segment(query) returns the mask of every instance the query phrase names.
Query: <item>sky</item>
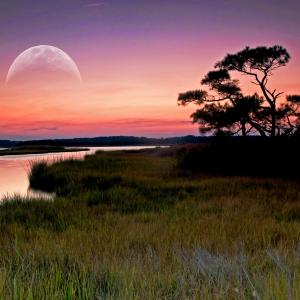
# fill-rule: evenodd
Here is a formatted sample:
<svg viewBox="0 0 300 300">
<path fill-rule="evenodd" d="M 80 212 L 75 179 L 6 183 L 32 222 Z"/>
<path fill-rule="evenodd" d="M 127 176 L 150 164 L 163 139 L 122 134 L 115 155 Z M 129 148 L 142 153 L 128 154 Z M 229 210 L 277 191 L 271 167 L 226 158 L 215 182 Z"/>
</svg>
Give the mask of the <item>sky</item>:
<svg viewBox="0 0 300 300">
<path fill-rule="evenodd" d="M 191 123 L 190 115 L 197 107 L 180 107 L 176 104 L 179 92 L 201 88 L 200 81 L 207 72 L 213 69 L 214 64 L 228 53 L 234 53 L 248 46 L 254 47 L 264 45 L 269 46 L 280 44 L 287 48 L 292 58 L 288 66 L 275 73 L 271 85 L 287 94 L 300 93 L 300 2 L 296 0 L 177 0 L 128 0 L 59 0 L 44 1 L 36 0 L 12 0 L 0 2 L 0 139 L 26 139 L 105 136 L 110 135 L 128 135 L 158 137 L 176 136 L 190 134 L 199 135 L 197 125 Z M 71 85 L 41 83 L 40 76 L 33 77 L 31 85 L 25 87 L 20 84 L 6 84 L 6 79 L 9 68 L 18 55 L 27 49 L 38 45 L 51 45 L 62 50 L 72 58 L 80 71 L 82 82 Z M 245 93 L 253 93 L 254 87 L 244 78 L 240 78 Z M 27 76 L 26 72 L 22 75 L 26 80 Z"/>
</svg>

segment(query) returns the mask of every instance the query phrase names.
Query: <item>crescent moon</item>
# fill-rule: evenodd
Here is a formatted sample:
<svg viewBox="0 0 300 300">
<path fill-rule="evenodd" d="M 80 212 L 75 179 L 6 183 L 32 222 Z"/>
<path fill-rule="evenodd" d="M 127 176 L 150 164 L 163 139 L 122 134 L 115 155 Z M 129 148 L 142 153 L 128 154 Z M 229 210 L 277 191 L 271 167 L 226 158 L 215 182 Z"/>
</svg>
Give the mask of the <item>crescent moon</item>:
<svg viewBox="0 0 300 300">
<path fill-rule="evenodd" d="M 6 77 L 6 83 L 13 82 L 18 79 L 26 80 L 26 72 L 32 73 L 38 71 L 45 71 L 46 74 L 48 71 L 54 73 L 64 73 L 68 77 L 72 78 L 73 80 L 82 81 L 81 75 L 79 70 L 76 64 L 72 58 L 66 53 L 62 50 L 56 47 L 47 45 L 40 45 L 29 48 L 20 54 L 14 61 L 10 67 Z"/>
</svg>

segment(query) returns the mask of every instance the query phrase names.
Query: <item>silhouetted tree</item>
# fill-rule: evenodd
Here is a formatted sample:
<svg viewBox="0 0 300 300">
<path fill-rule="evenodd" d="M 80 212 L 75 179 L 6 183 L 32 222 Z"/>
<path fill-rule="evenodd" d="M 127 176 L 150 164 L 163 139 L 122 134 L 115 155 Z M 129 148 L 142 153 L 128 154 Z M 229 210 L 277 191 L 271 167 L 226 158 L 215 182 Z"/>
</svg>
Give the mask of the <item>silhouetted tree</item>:
<svg viewBox="0 0 300 300">
<path fill-rule="evenodd" d="M 208 73 L 201 82 L 202 85 L 207 85 L 214 94 L 209 94 L 208 92 L 203 90 L 189 91 L 179 95 L 178 102 L 181 105 L 186 105 L 193 102 L 201 107 L 192 115 L 193 122 L 200 125 L 200 131 L 203 133 L 212 131 L 216 134 L 224 134 L 228 135 L 241 134 L 245 136 L 251 132 L 253 128 L 260 132 L 260 128 L 255 118 L 259 111 L 262 100 L 256 95 L 245 97 L 242 93 L 237 80 L 232 80 L 228 71 L 226 70 L 216 70 Z M 265 131 L 261 131 L 262 136 Z"/>
<path fill-rule="evenodd" d="M 286 134 L 285 135 L 291 134 L 295 128 L 291 116 L 295 114 L 295 102 L 290 100 L 288 97 L 286 103 L 278 104 L 278 99 L 283 93 L 279 92 L 275 89 L 272 90 L 269 85 L 269 79 L 278 68 L 285 66 L 290 60 L 290 56 L 286 49 L 278 45 L 271 47 L 263 47 L 251 48 L 247 47 L 243 50 L 235 54 L 229 54 L 221 61 L 217 63 L 215 67 L 230 71 L 236 71 L 253 77 L 254 81 L 253 83 L 259 87 L 263 95 L 264 99 L 263 105 L 267 105 L 261 115 L 261 129 L 271 136 Z"/>
<path fill-rule="evenodd" d="M 207 85 L 214 94 L 210 94 L 205 90 L 190 91 L 179 95 L 178 104 L 185 105 L 192 102 L 201 106 L 192 116 L 193 122 L 200 123 L 200 132 L 213 131 L 216 133 L 223 132 L 230 134 L 241 134 L 244 136 L 254 130 L 263 136 L 290 135 L 299 131 L 299 113 L 300 95 L 287 96 L 286 101 L 278 101 L 280 97 L 283 93 L 269 87 L 269 80 L 275 70 L 286 65 L 290 61 L 290 56 L 286 49 L 281 46 L 276 45 L 272 47 L 263 47 L 251 48 L 247 47 L 243 50 L 235 54 L 229 54 L 221 61 L 215 65 L 216 70 L 208 73 L 201 82 L 202 85 Z M 257 85 L 262 95 L 244 96 L 242 93 L 237 80 L 232 80 L 229 72 L 234 71 L 253 77 L 252 83 Z"/>
</svg>

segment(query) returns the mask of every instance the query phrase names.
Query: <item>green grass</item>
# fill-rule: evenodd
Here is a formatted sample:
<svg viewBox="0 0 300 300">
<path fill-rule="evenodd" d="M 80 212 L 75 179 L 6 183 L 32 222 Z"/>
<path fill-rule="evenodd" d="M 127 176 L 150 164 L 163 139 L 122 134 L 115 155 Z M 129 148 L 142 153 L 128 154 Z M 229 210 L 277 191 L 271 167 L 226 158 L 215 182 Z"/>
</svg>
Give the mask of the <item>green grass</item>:
<svg viewBox="0 0 300 300">
<path fill-rule="evenodd" d="M 70 160 L 49 165 L 42 163 L 33 167 L 30 174 L 31 185 L 42 188 L 57 195 L 53 201 L 31 201 L 27 199 L 5 199 L 0 209 L 0 299 L 300 299 L 300 263 L 299 259 L 300 215 L 300 187 L 297 181 L 243 177 L 182 177 L 177 173 L 175 157 L 166 151 L 147 151 L 141 152 L 98 153 L 81 161 Z"/>
</svg>

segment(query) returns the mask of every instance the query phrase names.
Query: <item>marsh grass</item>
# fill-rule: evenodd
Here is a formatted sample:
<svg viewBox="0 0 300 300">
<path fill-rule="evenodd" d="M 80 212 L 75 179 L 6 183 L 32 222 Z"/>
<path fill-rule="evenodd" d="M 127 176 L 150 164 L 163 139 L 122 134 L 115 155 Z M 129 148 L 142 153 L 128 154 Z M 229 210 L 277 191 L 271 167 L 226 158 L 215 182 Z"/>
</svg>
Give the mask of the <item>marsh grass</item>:
<svg viewBox="0 0 300 300">
<path fill-rule="evenodd" d="M 98 153 L 87 157 L 82 161 L 70 160 L 57 162 L 53 164 L 35 164 L 30 174 L 30 182 L 34 187 L 56 193 L 54 201 L 32 201 L 15 196 L 2 202 L 0 213 L 0 299 L 300 299 L 300 242 L 300 188 L 297 181 L 278 179 L 239 177 L 182 177 L 177 173 L 175 155 L 157 150 L 137 152 Z"/>
</svg>

